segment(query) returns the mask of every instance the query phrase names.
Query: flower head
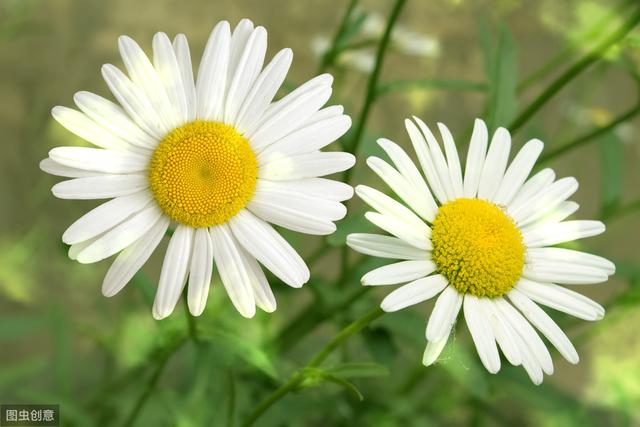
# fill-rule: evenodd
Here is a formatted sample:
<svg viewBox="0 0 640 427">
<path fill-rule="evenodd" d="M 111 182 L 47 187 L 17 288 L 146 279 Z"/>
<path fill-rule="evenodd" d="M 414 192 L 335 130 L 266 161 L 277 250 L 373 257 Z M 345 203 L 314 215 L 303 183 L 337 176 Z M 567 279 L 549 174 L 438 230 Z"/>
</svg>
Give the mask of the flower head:
<svg viewBox="0 0 640 427">
<path fill-rule="evenodd" d="M 291 49 L 283 49 L 263 68 L 267 45 L 267 31 L 245 19 L 232 30 L 226 20 L 215 25 L 195 77 L 186 36 L 178 34 L 172 42 L 164 32 L 153 37 L 153 59 L 149 59 L 136 42 L 125 36 L 119 38 L 119 48 L 128 76 L 111 64 L 103 65 L 102 74 L 118 104 L 89 92 L 78 92 L 73 98 L 80 111 L 65 107 L 54 107 L 52 116 L 69 130 L 97 147 L 60 147 L 52 149 L 40 167 L 50 174 L 71 178 L 53 186 L 52 193 L 62 199 L 111 199 L 74 222 L 63 234 L 63 241 L 70 245 L 69 256 L 83 263 L 96 262 L 119 253 L 104 279 L 102 290 L 105 296 L 116 295 L 147 261 L 173 222 L 176 226 L 165 256 L 152 314 L 159 319 L 169 316 L 188 281 L 188 303 L 191 313 L 198 316 L 204 309 L 215 264 L 230 300 L 244 317 L 254 316 L 256 306 L 271 313 L 277 305 L 260 263 L 289 286 L 300 287 L 309 279 L 309 271 L 303 260 L 269 223 L 309 234 L 331 234 L 335 229 L 334 223 L 347 213 L 341 202 L 352 197 L 353 190 L 348 185 L 319 177 L 350 169 L 356 159 L 349 153 L 319 151 L 346 132 L 352 123 L 340 105 L 322 108 L 331 96 L 332 76 L 325 74 L 316 77 L 274 102 L 292 61 Z"/>
<path fill-rule="evenodd" d="M 405 123 L 426 180 L 403 150 L 391 141 L 381 138 L 378 142 L 396 167 L 377 157 L 368 158 L 367 163 L 407 206 L 377 190 L 360 185 L 355 192 L 376 211 L 365 213 L 366 218 L 392 236 L 373 234 L 350 234 L 347 241 L 350 247 L 368 255 L 403 260 L 368 272 L 362 279 L 363 285 L 392 285 L 406 283 L 389 294 L 381 303 L 383 310 L 392 312 L 438 296 L 426 328 L 427 345 L 422 362 L 427 366 L 435 362 L 443 349 L 461 309 L 481 360 L 488 371 L 495 374 L 500 368 L 499 348 L 511 364 L 523 366 L 535 384 L 542 383 L 543 373 L 552 374 L 553 366 L 550 354 L 535 328 L 571 363 L 578 363 L 578 354 L 568 338 L 539 304 L 591 321 L 601 319 L 605 311 L 599 304 L 561 285 L 592 284 L 606 281 L 616 268 L 610 261 L 595 255 L 553 246 L 561 243 L 602 233 L 606 227 L 599 221 L 565 220 L 578 209 L 577 203 L 567 200 L 579 188 L 575 178 L 556 179 L 552 169 L 544 169 L 528 178 L 544 145 L 538 139 L 528 141 L 508 166 L 511 138 L 507 129 L 500 128 L 494 133 L 490 145 L 487 127 L 482 120 L 476 120 L 463 175 L 454 140 L 446 125 L 438 124 L 444 147 L 443 153 L 436 138 L 425 123 L 415 117 Z"/>
</svg>

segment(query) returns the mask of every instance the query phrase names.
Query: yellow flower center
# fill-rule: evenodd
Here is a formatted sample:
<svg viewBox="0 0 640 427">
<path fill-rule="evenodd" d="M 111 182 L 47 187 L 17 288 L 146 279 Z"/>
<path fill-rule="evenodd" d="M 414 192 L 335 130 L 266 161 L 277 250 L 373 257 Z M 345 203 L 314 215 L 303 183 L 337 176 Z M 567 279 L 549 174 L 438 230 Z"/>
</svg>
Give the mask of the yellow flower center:
<svg viewBox="0 0 640 427">
<path fill-rule="evenodd" d="M 449 202 L 440 207 L 432 227 L 433 260 L 436 264 L 440 273 L 461 293 L 469 293 L 476 296 L 494 298 L 506 294 L 515 284 L 522 274 L 525 250 L 521 233 L 512 219 L 495 204 L 477 199 L 460 198 Z"/>
<path fill-rule="evenodd" d="M 194 227 L 206 227 L 226 222 L 241 210 L 251 198 L 255 189 L 258 169 L 255 155 L 246 139 L 232 127 L 222 123 L 198 120 L 184 125 L 172 131 L 161 141 L 153 154 L 149 166 L 149 176 L 150 186 L 157 202 L 164 212 L 173 220 Z"/>
</svg>

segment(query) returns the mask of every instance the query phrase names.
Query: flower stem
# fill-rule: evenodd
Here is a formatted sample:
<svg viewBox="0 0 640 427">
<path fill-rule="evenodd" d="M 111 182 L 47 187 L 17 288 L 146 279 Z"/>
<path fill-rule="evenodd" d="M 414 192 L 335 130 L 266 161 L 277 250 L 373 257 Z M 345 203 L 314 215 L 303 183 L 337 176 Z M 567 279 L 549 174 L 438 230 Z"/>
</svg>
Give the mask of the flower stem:
<svg viewBox="0 0 640 427">
<path fill-rule="evenodd" d="M 640 8 L 638 8 L 614 31 L 606 38 L 577 61 L 561 75 L 557 78 L 518 116 L 514 120 L 508 128 L 514 133 L 527 123 L 534 114 L 567 84 L 588 67 L 601 58 L 606 51 L 612 46 L 624 38 L 637 24 L 640 19 Z"/>
<path fill-rule="evenodd" d="M 594 140 L 598 137 L 608 132 L 620 124 L 632 118 L 640 113 L 640 102 L 633 107 L 625 112 L 605 126 L 596 129 L 577 138 L 570 142 L 563 144 L 541 156 L 539 162 L 544 163 L 549 161 L 565 153 Z"/>
<path fill-rule="evenodd" d="M 369 76 L 364 103 L 358 119 L 356 122 L 353 136 L 346 147 L 347 151 L 355 154 L 360 143 L 370 110 L 377 94 L 378 84 L 384 58 L 393 28 L 404 5 L 407 0 L 396 0 L 388 20 L 382 37 L 377 48 L 374 67 L 372 72 Z M 349 181 L 353 168 L 346 171 L 345 182 Z"/>
<path fill-rule="evenodd" d="M 332 41 L 330 48 L 323 54 L 319 68 L 319 73 L 323 72 L 334 64 L 336 58 L 340 52 L 343 42 L 343 38 L 348 28 L 353 12 L 359 1 L 360 0 L 350 0 L 349 4 L 336 32 Z"/>
<path fill-rule="evenodd" d="M 269 395 L 254 409 L 242 425 L 243 427 L 247 427 L 251 426 L 272 406 L 290 392 L 296 389 L 305 378 L 304 372 L 312 368 L 318 367 L 331 353 L 348 339 L 385 313 L 382 309 L 376 307 L 360 318 L 356 320 L 344 328 L 325 345 L 305 366 L 292 374 L 288 380 Z"/>
<path fill-rule="evenodd" d="M 153 392 L 167 364 L 171 357 L 186 341 L 186 337 L 182 337 L 178 339 L 160 355 L 154 370 L 146 383 L 144 388 L 134 405 L 131 411 L 123 424 L 123 427 L 132 427 L 135 423 L 146 402 Z"/>
</svg>

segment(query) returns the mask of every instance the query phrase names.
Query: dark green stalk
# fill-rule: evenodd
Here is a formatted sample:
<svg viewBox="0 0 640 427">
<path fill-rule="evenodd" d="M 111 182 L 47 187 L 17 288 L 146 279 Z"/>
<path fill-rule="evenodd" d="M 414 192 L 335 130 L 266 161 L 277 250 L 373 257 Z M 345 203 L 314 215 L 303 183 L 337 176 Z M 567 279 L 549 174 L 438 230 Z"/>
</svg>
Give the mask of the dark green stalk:
<svg viewBox="0 0 640 427">
<path fill-rule="evenodd" d="M 606 38 L 577 61 L 567 70 L 553 81 L 511 124 L 509 128 L 513 134 L 516 132 L 525 124 L 530 120 L 532 116 L 567 84 L 596 61 L 600 59 L 609 48 L 624 38 L 637 24 L 640 19 L 640 8 L 637 8 L 623 24 L 614 31 Z"/>
<path fill-rule="evenodd" d="M 519 83 L 517 88 L 518 92 L 522 92 L 526 90 L 538 81 L 548 75 L 555 68 L 573 55 L 580 47 L 577 43 L 572 43 L 555 56 L 550 60 Z M 624 0 L 602 17 L 596 24 L 583 34 L 580 38 L 583 42 L 595 38 L 600 35 L 603 30 L 617 17 L 623 12 L 625 8 L 632 4 L 636 0 Z"/>
<path fill-rule="evenodd" d="M 542 163 L 548 162 L 553 159 L 565 153 L 595 140 L 600 136 L 608 132 L 620 124 L 632 118 L 640 113 L 640 102 L 637 105 L 628 110 L 605 126 L 598 128 L 578 137 L 573 140 L 547 152 L 547 153 L 541 156 L 539 162 Z"/>
<path fill-rule="evenodd" d="M 357 5 L 359 0 L 350 0 L 350 1 L 336 33 L 335 34 L 329 49 L 323 54 L 318 72 L 321 73 L 334 64 L 336 58 L 341 51 L 342 40 L 347 29 L 348 29 L 350 20 L 354 10 Z"/>
<path fill-rule="evenodd" d="M 356 122 L 352 138 L 346 146 L 348 151 L 355 154 L 361 141 L 363 132 L 368 118 L 371 107 L 375 99 L 377 91 L 378 83 L 383 64 L 384 58 L 393 28 L 406 1 L 407 0 L 396 0 L 395 4 L 388 19 L 383 35 L 377 48 L 375 60 L 374 68 L 368 79 L 364 103 L 362 109 Z M 345 182 L 348 182 L 353 168 L 347 171 L 345 175 Z"/>
<path fill-rule="evenodd" d="M 123 427 L 129 427 L 134 426 L 136 421 L 146 402 L 153 392 L 167 364 L 171 357 L 182 345 L 186 341 L 186 337 L 182 337 L 177 340 L 159 356 L 154 370 L 146 383 L 142 392 L 136 401 L 131 411 L 123 423 Z"/>
<path fill-rule="evenodd" d="M 383 315 L 384 311 L 378 307 L 376 307 L 360 318 L 356 320 L 343 329 L 335 336 L 302 368 L 292 374 L 288 380 L 269 395 L 254 409 L 242 425 L 244 427 L 252 426 L 267 410 L 286 395 L 297 388 L 305 378 L 305 372 L 312 368 L 317 368 L 333 351 L 344 343 L 349 338 L 364 328 L 376 319 Z"/>
</svg>

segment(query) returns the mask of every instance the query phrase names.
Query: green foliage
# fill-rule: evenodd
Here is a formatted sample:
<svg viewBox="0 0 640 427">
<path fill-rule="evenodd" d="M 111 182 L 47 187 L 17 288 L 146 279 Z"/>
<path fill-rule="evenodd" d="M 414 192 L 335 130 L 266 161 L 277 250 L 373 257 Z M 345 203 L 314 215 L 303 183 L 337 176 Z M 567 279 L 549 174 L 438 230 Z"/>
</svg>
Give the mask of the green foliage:
<svg viewBox="0 0 640 427">
<path fill-rule="evenodd" d="M 635 233 L 638 228 L 638 140 L 636 95 L 640 72 L 639 29 L 610 38 L 633 14 L 636 1 L 622 0 L 615 5 L 587 0 L 572 2 L 507 0 L 491 9 L 473 32 L 479 5 L 454 0 L 442 5 L 414 1 L 373 4 L 350 0 L 339 24 L 334 11 L 289 0 L 278 7 L 276 19 L 301 25 L 270 25 L 270 50 L 297 44 L 295 65 L 280 94 L 289 93 L 315 69 L 335 75 L 333 98 L 353 117 L 354 126 L 336 145 L 356 151 L 358 166 L 338 179 L 371 185 L 395 197 L 365 166 L 367 156 L 385 156 L 375 139 L 386 136 L 408 147 L 401 119 L 415 113 L 429 123 L 446 122 L 462 144 L 461 131 L 474 117 L 483 116 L 491 129 L 513 123 L 526 128 L 515 138 L 549 136 L 545 153 L 559 176 L 575 174 L 582 186 L 576 196 L 587 217 L 606 217 L 608 233 L 599 238 L 561 245 L 615 258 L 618 273 L 611 283 L 577 289 L 604 303 L 608 317 L 594 325 L 552 313 L 579 350 L 582 363 L 571 367 L 552 349 L 556 374 L 534 387 L 521 368 L 510 368 L 504 358 L 498 375 L 486 373 L 461 318 L 443 352 L 431 367 L 421 366 L 430 302 L 359 324 L 362 314 L 377 306 L 392 287 L 361 287 L 360 277 L 372 269 L 395 261 L 357 255 L 344 244 L 349 233 L 378 232 L 365 218 L 361 202 L 349 201 L 349 212 L 330 236 L 314 237 L 283 230 L 284 237 L 302 254 L 310 254 L 311 281 L 301 289 L 292 289 L 270 276 L 279 310 L 244 320 L 231 306 L 216 273 L 204 315 L 193 319 L 180 304 L 172 316 L 159 322 L 151 317 L 161 256 L 152 258 L 119 295 L 106 301 L 98 290 L 108 263 L 86 266 L 71 262 L 59 236 L 73 219 L 96 204 L 92 201 L 67 204 L 51 199 L 49 188 L 57 179 L 43 176 L 35 166 L 52 146 L 87 146 L 46 114 L 54 104 L 70 105 L 72 92 L 85 88 L 107 96 L 96 69 L 114 55 L 112 39 L 126 30 L 147 37 L 152 31 L 189 32 L 196 59 L 207 29 L 188 16 L 215 21 L 228 12 L 212 1 L 186 2 L 181 12 L 164 4 L 132 22 L 131 8 L 112 2 L 65 0 L 54 2 L 8 0 L 0 4 L 0 35 L 5 61 L 0 68 L 4 138 L 0 187 L 6 196 L 0 211 L 4 226 L 0 241 L 0 402 L 60 403 L 65 426 L 239 426 L 264 404 L 255 425 L 264 426 L 526 426 L 630 426 L 640 424 L 640 373 L 635 325 L 640 319 L 640 264 Z M 437 39 L 442 47 L 441 57 L 411 57 L 385 43 L 384 33 L 416 31 Z M 356 73 L 339 60 L 354 51 L 371 54 L 382 47 L 373 59 L 380 67 L 377 74 Z M 329 50 L 312 63 L 303 48 L 319 32 L 326 34 L 337 25 Z M 236 10 L 262 24 L 272 18 L 274 8 L 239 2 Z M 613 120 L 594 125 L 580 116 L 593 103 Z M 589 101 L 575 93 L 574 79 L 582 79 L 578 87 L 594 88 Z M 355 324 L 359 330 L 329 347 Z M 390 19 L 394 6 L 401 12 L 398 23 Z M 601 63 L 598 74 L 588 72 L 590 63 Z M 559 134 L 569 142 L 553 141 Z"/>
</svg>

